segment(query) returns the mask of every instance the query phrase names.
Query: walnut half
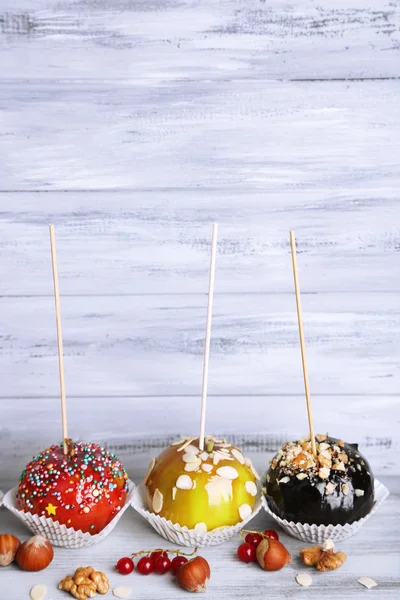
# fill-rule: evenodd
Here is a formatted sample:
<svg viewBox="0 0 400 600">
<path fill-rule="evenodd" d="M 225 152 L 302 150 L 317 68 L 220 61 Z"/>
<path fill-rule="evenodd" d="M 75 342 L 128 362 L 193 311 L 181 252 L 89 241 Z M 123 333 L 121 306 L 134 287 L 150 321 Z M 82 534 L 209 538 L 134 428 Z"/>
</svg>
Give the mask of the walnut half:
<svg viewBox="0 0 400 600">
<path fill-rule="evenodd" d="M 300 555 L 305 565 L 310 566 L 315 566 L 319 571 L 324 572 L 328 570 L 334 570 L 340 567 L 346 559 L 346 554 L 342 552 L 335 553 L 333 549 L 335 545 L 330 540 L 326 540 L 323 547 L 319 546 L 306 547 L 300 550 Z"/>
<path fill-rule="evenodd" d="M 86 600 L 95 596 L 97 592 L 101 594 L 106 594 L 108 591 L 110 586 L 107 576 L 103 573 L 95 570 L 90 566 L 88 567 L 81 567 L 76 570 L 74 576 L 67 576 L 61 580 L 58 586 L 60 590 L 70 592 L 72 596 L 78 600 Z"/>
</svg>

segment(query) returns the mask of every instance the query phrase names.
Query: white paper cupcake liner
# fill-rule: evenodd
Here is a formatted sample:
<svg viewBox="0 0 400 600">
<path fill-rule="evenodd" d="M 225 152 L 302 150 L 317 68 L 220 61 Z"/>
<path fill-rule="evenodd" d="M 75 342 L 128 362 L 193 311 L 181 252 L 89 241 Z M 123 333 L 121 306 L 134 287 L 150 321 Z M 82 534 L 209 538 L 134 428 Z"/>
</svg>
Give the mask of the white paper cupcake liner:
<svg viewBox="0 0 400 600">
<path fill-rule="evenodd" d="M 227 541 L 242 530 L 248 522 L 256 516 L 261 509 L 262 505 L 262 491 L 261 484 L 257 481 L 257 486 L 258 490 L 254 507 L 252 514 L 248 518 L 233 526 L 221 527 L 205 533 L 199 533 L 194 530 L 174 523 L 156 514 L 149 512 L 147 508 L 146 497 L 146 488 L 142 482 L 136 489 L 131 504 L 134 509 L 144 517 L 157 532 L 161 536 L 172 543 L 183 546 L 194 547 L 194 546 L 203 547 L 213 546 L 221 544 Z"/>
<path fill-rule="evenodd" d="M 114 518 L 102 531 L 97 534 L 93 535 L 59 524 L 58 522 L 44 516 L 40 516 L 17 509 L 16 495 L 17 487 L 13 488 L 4 496 L 3 505 L 23 522 L 32 533 L 42 535 L 48 539 L 53 545 L 73 549 L 87 547 L 98 543 L 107 537 L 115 527 L 122 515 L 131 503 L 135 487 L 132 481 L 128 480 L 128 495 L 124 505 Z"/>
<path fill-rule="evenodd" d="M 264 496 L 263 495 L 262 502 L 263 506 L 266 511 L 291 536 L 306 542 L 322 544 L 325 540 L 330 539 L 335 542 L 343 540 L 354 535 L 373 514 L 377 509 L 389 495 L 389 490 L 381 483 L 375 479 L 374 489 L 375 493 L 375 501 L 371 511 L 364 517 L 350 524 L 340 525 L 322 525 L 295 523 L 281 518 L 271 511 Z"/>
</svg>

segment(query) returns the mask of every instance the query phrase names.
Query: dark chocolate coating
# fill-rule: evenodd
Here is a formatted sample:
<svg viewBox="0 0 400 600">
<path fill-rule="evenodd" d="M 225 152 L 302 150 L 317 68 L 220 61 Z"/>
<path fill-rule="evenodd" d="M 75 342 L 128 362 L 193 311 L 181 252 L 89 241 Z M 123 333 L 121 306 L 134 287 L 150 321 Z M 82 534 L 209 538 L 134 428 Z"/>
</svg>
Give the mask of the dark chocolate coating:
<svg viewBox="0 0 400 600">
<path fill-rule="evenodd" d="M 372 509 L 374 502 L 374 479 L 367 461 L 359 452 L 357 444 L 345 444 L 343 449 L 349 458 L 346 472 L 331 469 L 329 478 L 324 480 L 320 478 L 316 472 L 309 477 L 299 480 L 295 474 L 291 475 L 289 481 L 285 483 L 279 483 L 280 479 L 289 476 L 284 467 L 280 467 L 279 461 L 275 469 L 269 468 L 269 480 L 266 484 L 266 498 L 270 509 L 281 518 L 289 521 L 320 525 L 332 525 L 351 523 L 367 515 Z M 326 494 L 325 489 L 328 482 L 337 484 L 332 494 Z M 342 484 L 348 484 L 348 493 L 344 494 L 342 490 Z M 336 439 L 329 437 L 326 441 L 331 444 L 338 443 Z M 362 490 L 365 495 L 356 495 L 354 490 Z M 354 458 L 354 463 L 349 459 Z"/>
</svg>

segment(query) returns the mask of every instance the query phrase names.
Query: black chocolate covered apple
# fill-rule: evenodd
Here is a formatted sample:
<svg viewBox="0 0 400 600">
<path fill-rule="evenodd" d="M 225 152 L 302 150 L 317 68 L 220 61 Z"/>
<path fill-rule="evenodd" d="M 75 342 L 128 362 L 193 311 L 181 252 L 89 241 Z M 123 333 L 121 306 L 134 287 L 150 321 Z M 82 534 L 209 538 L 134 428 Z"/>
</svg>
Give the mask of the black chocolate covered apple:
<svg viewBox="0 0 400 600">
<path fill-rule="evenodd" d="M 271 462 L 266 481 L 266 498 L 270 509 L 281 518 L 290 521 L 320 525 L 333 525 L 351 523 L 367 515 L 371 510 L 374 503 L 374 479 L 368 462 L 358 450 L 357 444 L 348 444 L 340 440 L 324 435 L 316 435 L 317 457 L 312 454 L 310 438 L 306 437 L 301 440 L 284 444 Z"/>
</svg>

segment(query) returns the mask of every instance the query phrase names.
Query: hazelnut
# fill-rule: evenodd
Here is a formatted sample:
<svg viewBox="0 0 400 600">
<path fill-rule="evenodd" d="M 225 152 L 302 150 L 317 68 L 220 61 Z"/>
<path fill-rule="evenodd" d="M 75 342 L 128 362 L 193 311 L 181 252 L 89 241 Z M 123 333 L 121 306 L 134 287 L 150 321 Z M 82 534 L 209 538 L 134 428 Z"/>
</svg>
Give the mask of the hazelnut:
<svg viewBox="0 0 400 600">
<path fill-rule="evenodd" d="M 10 564 L 14 559 L 17 551 L 20 545 L 20 540 L 16 537 L 10 534 L 0 534 L 0 566 L 6 566 Z"/>
<path fill-rule="evenodd" d="M 18 565 L 22 570 L 31 571 L 38 571 L 46 568 L 52 561 L 54 554 L 52 545 L 47 539 L 40 535 L 32 537 L 23 543 L 19 548 L 16 554 L 16 561 Z"/>
<path fill-rule="evenodd" d="M 256 551 L 257 560 L 263 570 L 272 571 L 279 570 L 291 562 L 291 555 L 282 543 L 277 540 L 269 538 L 264 538 L 257 547 L 257 553 Z"/>
<path fill-rule="evenodd" d="M 210 568 L 208 563 L 202 556 L 197 556 L 180 566 L 176 574 L 176 578 L 180 586 L 185 590 L 191 592 L 203 592 L 206 590 L 210 576 Z"/>
</svg>

